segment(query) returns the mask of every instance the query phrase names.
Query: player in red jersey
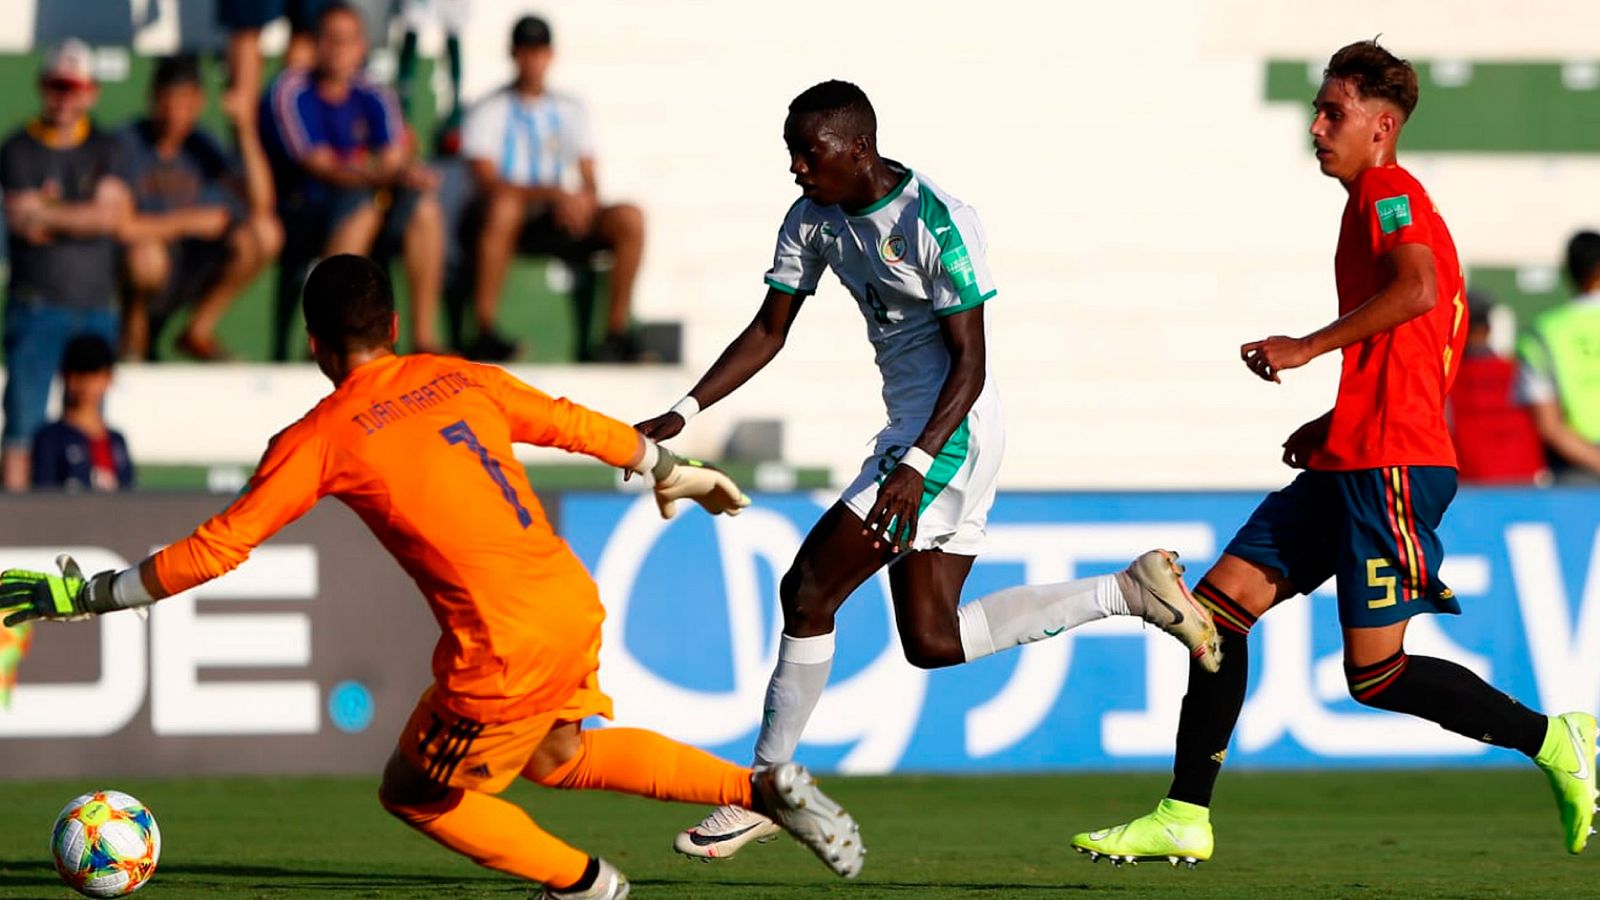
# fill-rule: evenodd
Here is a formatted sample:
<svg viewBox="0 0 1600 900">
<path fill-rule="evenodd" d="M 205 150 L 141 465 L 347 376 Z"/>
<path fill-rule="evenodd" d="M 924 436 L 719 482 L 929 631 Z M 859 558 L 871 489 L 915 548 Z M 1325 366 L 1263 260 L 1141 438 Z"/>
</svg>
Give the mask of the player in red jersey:
<svg viewBox="0 0 1600 900">
<path fill-rule="evenodd" d="M 1223 640 L 1222 664 L 1215 675 L 1192 667 L 1179 721 L 1172 787 L 1153 813 L 1114 828 L 1075 836 L 1073 846 L 1097 859 L 1202 862 L 1214 849 L 1209 813 L 1212 789 L 1246 695 L 1249 628 L 1271 607 L 1336 577 L 1348 689 L 1361 704 L 1423 717 L 1457 734 L 1523 752 L 1546 771 L 1559 803 L 1569 851 L 1580 852 L 1588 840 L 1595 804 L 1595 718 L 1583 712 L 1548 717 L 1532 712 L 1454 662 L 1406 654 L 1403 637 L 1410 617 L 1420 613 L 1460 613 L 1460 606 L 1437 576 L 1443 551 L 1435 531 L 1456 490 L 1456 458 L 1442 410 L 1465 342 L 1466 313 L 1459 262 L 1449 231 L 1425 189 L 1395 161 L 1398 137 L 1417 103 L 1417 80 L 1411 65 L 1369 40 L 1345 47 L 1331 58 L 1315 101 L 1311 134 L 1322 173 L 1339 180 L 1348 193 L 1335 259 L 1339 318 L 1305 337 L 1274 336 L 1242 345 L 1241 356 L 1251 371 L 1268 382 L 1335 349 L 1343 354 L 1341 378 L 1334 409 L 1297 429 L 1284 444 L 1284 463 L 1306 471 L 1263 501 L 1193 592 L 1212 611 Z"/>
</svg>

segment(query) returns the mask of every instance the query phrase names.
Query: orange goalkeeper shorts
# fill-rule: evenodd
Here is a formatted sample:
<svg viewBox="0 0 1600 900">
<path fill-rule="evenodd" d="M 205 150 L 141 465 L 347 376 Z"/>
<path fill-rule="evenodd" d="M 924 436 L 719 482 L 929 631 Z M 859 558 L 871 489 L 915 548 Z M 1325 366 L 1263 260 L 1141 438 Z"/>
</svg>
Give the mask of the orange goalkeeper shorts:
<svg viewBox="0 0 1600 900">
<path fill-rule="evenodd" d="M 483 723 L 452 713 L 442 692 L 434 685 L 425 690 L 400 736 L 399 751 L 415 769 L 437 784 L 495 794 L 505 789 L 522 771 L 551 728 L 559 722 L 578 721 L 596 715 L 612 718 L 612 699 L 599 689 L 597 671 L 592 669 L 559 708 L 504 722 Z"/>
</svg>

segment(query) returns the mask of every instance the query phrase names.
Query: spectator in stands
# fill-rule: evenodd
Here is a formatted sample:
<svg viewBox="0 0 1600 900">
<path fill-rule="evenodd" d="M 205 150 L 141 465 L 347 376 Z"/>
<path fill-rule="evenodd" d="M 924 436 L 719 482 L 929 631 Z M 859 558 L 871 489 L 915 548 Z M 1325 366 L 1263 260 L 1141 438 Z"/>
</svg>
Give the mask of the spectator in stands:
<svg viewBox="0 0 1600 900">
<path fill-rule="evenodd" d="M 279 18 L 287 17 L 290 28 L 290 40 L 284 55 L 285 68 L 310 68 L 315 58 L 313 31 L 316 18 L 328 0 L 216 0 L 217 23 L 228 32 L 227 59 L 229 75 L 229 89 L 223 100 L 223 108 L 234 118 L 248 114 L 255 104 L 262 81 L 262 56 L 259 45 L 261 29 Z"/>
<path fill-rule="evenodd" d="M 0 189 L 4 189 L 10 269 L 4 316 L 5 366 L 3 448 L 0 452 L 0 479 L 8 491 L 26 490 L 31 483 L 29 459 L 33 437 L 44 421 L 49 389 L 69 339 L 86 332 L 115 343 L 118 335 L 115 237 L 129 214 L 130 198 L 116 137 L 96 130 L 88 116 L 98 97 L 89 46 L 71 38 L 48 52 L 40 77 L 41 115 L 0 145 Z"/>
<path fill-rule="evenodd" d="M 1530 409 L 1550 455 L 1551 467 L 1558 482 L 1600 483 L 1600 234 L 1587 230 L 1574 235 L 1567 246 L 1566 268 L 1575 296 L 1573 300 L 1539 316 L 1518 342 L 1521 362 L 1520 392 L 1523 401 Z"/>
<path fill-rule="evenodd" d="M 63 399 L 61 419 L 41 429 L 34 437 L 32 455 L 32 484 L 35 489 L 91 490 L 112 492 L 133 487 L 134 472 L 123 436 L 108 426 L 103 415 L 104 399 L 112 383 L 115 354 L 110 344 L 98 335 L 84 335 L 67 343 L 62 362 Z"/>
<path fill-rule="evenodd" d="M 471 13 L 471 0 L 399 0 L 401 18 L 404 28 L 397 64 L 396 85 L 403 110 L 410 121 L 413 103 L 424 98 L 430 103 L 435 99 L 432 85 L 421 83 L 419 42 L 421 33 L 430 26 L 437 25 L 444 33 L 444 57 L 449 79 L 449 112 L 438 128 L 435 144 L 438 156 L 456 156 L 459 152 L 460 128 L 464 112 L 461 99 L 462 79 L 462 34 L 465 30 Z"/>
<path fill-rule="evenodd" d="M 285 255 L 302 265 L 314 257 L 350 253 L 375 256 L 380 242 L 399 234 L 412 305 L 412 345 L 419 351 L 438 351 L 438 314 L 444 254 L 442 215 L 436 195 L 437 176 L 417 161 L 394 95 L 361 75 L 368 47 L 359 13 L 344 3 L 329 3 L 317 19 L 315 68 L 284 70 L 267 95 L 262 137 L 274 162 L 280 213 L 286 235 Z M 280 309 L 277 356 L 283 356 L 289 310 Z M 299 291 L 289 294 L 291 311 Z"/>
<path fill-rule="evenodd" d="M 633 204 L 600 205 L 594 154 L 584 105 L 572 96 L 547 90 L 545 77 L 553 58 L 550 28 L 542 18 L 526 15 L 515 24 L 511 37 L 516 81 L 473 106 L 463 126 L 463 148 L 481 192 L 481 211 L 468 221 L 482 221 L 475 237 L 477 263 L 473 299 L 480 336 L 468 355 L 489 360 L 509 359 L 518 348 L 495 330 L 499 298 L 513 252 L 552 254 L 573 266 L 587 266 L 594 251 L 605 249 L 613 254 L 606 337 L 594 356 L 605 361 L 636 359 L 639 352 L 629 330 L 631 297 L 643 250 L 644 226 L 642 211 Z"/>
<path fill-rule="evenodd" d="M 1447 412 L 1458 459 L 1459 478 L 1464 483 L 1491 484 L 1534 484 L 1547 475 L 1543 446 L 1531 412 L 1517 400 L 1517 366 L 1494 350 L 1490 341 L 1493 304 L 1488 294 L 1469 290 L 1467 343 L 1447 406 Z"/>
<path fill-rule="evenodd" d="M 123 132 L 125 157 L 136 211 L 122 229 L 128 282 L 123 327 L 123 357 L 149 357 L 166 318 L 191 301 L 196 306 L 176 345 L 180 351 L 203 361 L 226 357 L 216 338 L 216 329 L 229 304 L 278 253 L 283 243 L 283 232 L 273 212 L 274 198 L 270 171 L 251 120 L 238 123 L 239 164 L 230 159 L 213 138 L 194 127 L 205 105 L 198 63 L 193 57 L 171 57 L 158 62 L 153 79 L 150 116 Z"/>
</svg>

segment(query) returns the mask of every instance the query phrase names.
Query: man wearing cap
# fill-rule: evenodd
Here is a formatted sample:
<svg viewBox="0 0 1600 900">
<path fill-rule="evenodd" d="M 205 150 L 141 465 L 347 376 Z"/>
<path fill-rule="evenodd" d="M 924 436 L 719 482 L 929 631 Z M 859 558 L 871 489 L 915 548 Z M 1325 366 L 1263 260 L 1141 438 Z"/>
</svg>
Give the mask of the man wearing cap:
<svg viewBox="0 0 1600 900">
<path fill-rule="evenodd" d="M 1521 363 L 1519 386 L 1522 401 L 1529 407 L 1548 451 L 1557 482 L 1592 484 L 1600 483 L 1600 233 L 1582 230 L 1569 240 L 1566 257 L 1567 274 L 1575 294 L 1571 301 L 1541 314 L 1519 339 L 1518 353 Z"/>
<path fill-rule="evenodd" d="M 11 268 L 4 313 L 5 386 L 3 400 L 4 419 L 0 469 L 6 491 L 26 490 L 30 484 L 31 441 L 44 421 L 49 388 L 69 339 L 91 333 L 112 344 L 119 338 L 116 287 L 116 235 L 129 214 L 130 196 L 116 139 L 95 129 L 88 116 L 98 97 L 89 46 L 71 38 L 50 51 L 40 75 L 41 114 L 0 145 L 0 187 L 4 192 Z"/>
<path fill-rule="evenodd" d="M 609 250 L 614 258 L 610 281 L 607 336 L 593 356 L 603 361 L 630 360 L 638 356 L 628 328 L 633 286 L 642 256 L 644 228 L 642 211 L 633 204 L 601 205 L 598 198 L 594 153 L 585 106 L 574 97 L 546 89 L 546 74 L 554 56 L 549 25 L 537 16 L 525 16 L 513 26 L 511 54 L 517 71 L 515 81 L 476 104 L 466 118 L 463 130 L 463 154 L 469 161 L 481 194 L 478 212 L 467 220 L 482 223 L 476 235 L 474 303 L 479 337 L 470 355 L 489 360 L 504 360 L 515 354 L 517 347 L 494 331 L 499 297 L 513 252 L 554 255 L 575 266 L 587 265 L 594 250 Z"/>
<path fill-rule="evenodd" d="M 241 121 L 236 129 L 239 151 L 237 161 L 196 124 L 206 104 L 197 61 L 193 56 L 173 56 L 158 61 L 152 81 L 149 116 L 130 125 L 120 134 L 136 211 L 122 229 L 127 279 L 123 353 L 127 359 L 151 356 L 165 321 L 183 307 L 193 304 L 193 313 L 176 343 L 178 350 L 199 360 L 215 360 L 227 357 L 216 338 L 217 326 L 230 303 L 278 253 L 284 238 L 274 212 L 274 192 L 269 168 L 252 122 Z"/>
</svg>

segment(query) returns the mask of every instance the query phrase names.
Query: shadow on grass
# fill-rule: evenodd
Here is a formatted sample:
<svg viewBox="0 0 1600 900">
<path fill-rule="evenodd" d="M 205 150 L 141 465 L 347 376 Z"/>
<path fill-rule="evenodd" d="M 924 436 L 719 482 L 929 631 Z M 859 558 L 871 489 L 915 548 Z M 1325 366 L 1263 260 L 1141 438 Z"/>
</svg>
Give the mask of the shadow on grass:
<svg viewBox="0 0 1600 900">
<path fill-rule="evenodd" d="M 210 885 L 235 889 L 268 888 L 283 890 L 381 888 L 439 888 L 458 886 L 478 891 L 526 895 L 527 886 L 496 875 L 443 875 L 426 873 L 330 871 L 324 869 L 253 865 L 175 864 L 160 867 L 159 876 L 168 883 L 198 887 Z M 1019 897 L 1053 895 L 1069 891 L 1102 891 L 1119 894 L 1123 888 L 1105 885 L 979 882 L 884 881 L 874 879 L 862 882 L 839 882 L 836 886 L 865 892 L 863 896 L 916 896 L 931 889 L 970 892 L 976 896 Z M 636 888 L 677 888 L 690 887 L 722 889 L 737 897 L 741 891 L 779 891 L 800 886 L 771 881 L 660 877 L 631 879 Z M 0 860 L 0 887 L 54 887 L 62 884 L 49 862 Z M 824 888 L 814 882 L 806 887 Z"/>
<path fill-rule="evenodd" d="M 968 891 L 978 895 L 989 894 L 1011 897 L 1054 894 L 1067 891 L 1096 891 L 1112 893 L 1122 891 L 1123 887 L 1080 883 L 1031 884 L 998 882 L 867 881 L 835 881 L 836 886 L 862 892 L 861 896 L 881 896 L 887 894 L 913 896 L 935 889 L 942 891 Z M 629 878 L 635 888 L 652 887 L 668 888 L 689 886 L 730 889 L 738 888 L 778 891 L 801 886 L 772 881 L 716 879 Z M 824 890 L 829 885 L 809 883 L 805 887 Z"/>
<path fill-rule="evenodd" d="M 160 865 L 157 873 L 163 881 L 202 885 L 211 883 L 243 885 L 253 879 L 271 882 L 270 887 L 293 888 L 322 887 L 334 888 L 377 887 L 431 887 L 453 885 L 469 886 L 476 890 L 493 889 L 498 886 L 522 891 L 525 887 L 492 873 L 459 875 L 395 872 L 330 871 L 325 869 L 276 866 L 172 863 Z M 60 879 L 51 863 L 34 860 L 13 861 L 0 859 L 0 887 L 60 885 Z"/>
</svg>

